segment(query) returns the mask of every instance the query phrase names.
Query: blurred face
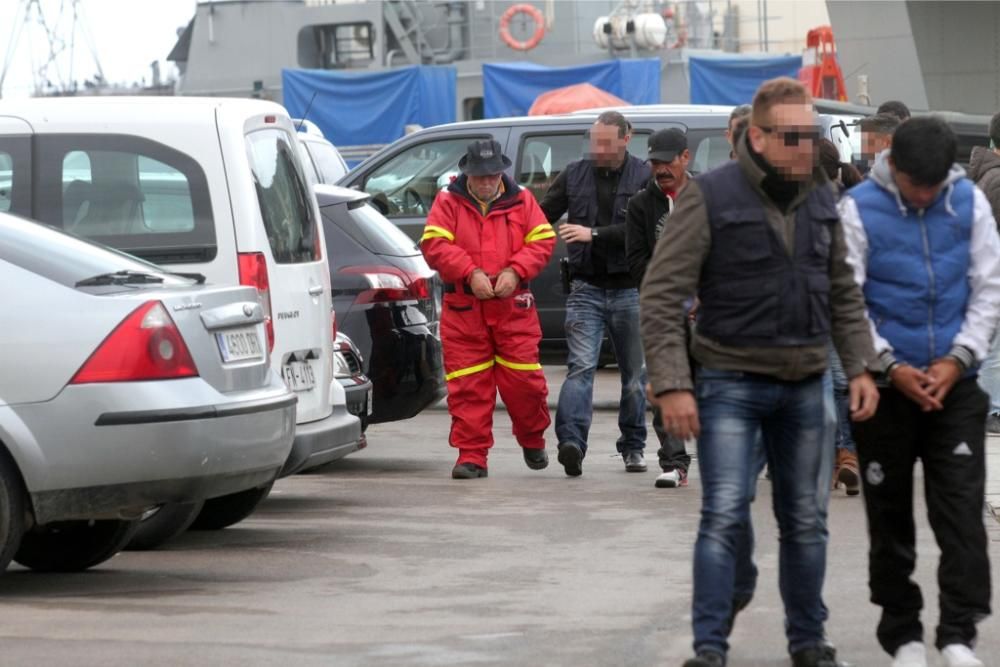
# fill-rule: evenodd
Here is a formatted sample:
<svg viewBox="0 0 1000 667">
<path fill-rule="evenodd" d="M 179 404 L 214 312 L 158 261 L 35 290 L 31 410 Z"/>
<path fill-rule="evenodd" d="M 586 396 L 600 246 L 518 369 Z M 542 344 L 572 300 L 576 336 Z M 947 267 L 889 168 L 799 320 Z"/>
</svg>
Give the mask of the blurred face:
<svg viewBox="0 0 1000 667">
<path fill-rule="evenodd" d="M 797 181 L 805 181 L 810 178 L 816 162 L 818 140 L 820 136 L 812 105 L 801 103 L 776 104 L 770 111 L 770 117 L 767 125 L 750 125 L 749 135 L 752 146 L 784 178 Z"/>
<path fill-rule="evenodd" d="M 924 209 L 929 207 L 935 200 L 941 191 L 944 182 L 935 185 L 929 186 L 914 183 L 909 175 L 896 169 L 890 158 L 890 169 L 894 180 L 904 200 L 913 207 L 917 209 Z"/>
<path fill-rule="evenodd" d="M 870 162 L 874 161 L 875 156 L 887 149 L 891 147 L 892 136 L 869 131 L 867 132 L 862 132 L 862 156 Z"/>
<path fill-rule="evenodd" d="M 501 181 L 502 173 L 480 176 L 468 176 L 467 182 L 469 191 L 476 197 L 483 201 L 489 201 L 497 194 Z"/>
<path fill-rule="evenodd" d="M 658 185 L 662 190 L 677 192 L 686 184 L 687 180 L 686 170 L 690 159 L 690 150 L 686 150 L 676 156 L 672 162 L 666 162 L 655 160 L 650 160 L 651 169 Z"/>
<path fill-rule="evenodd" d="M 590 131 L 590 156 L 598 166 L 612 168 L 620 166 L 623 162 L 630 135 L 627 134 L 623 137 L 619 136 L 619 127 L 612 125 L 594 124 Z"/>
</svg>

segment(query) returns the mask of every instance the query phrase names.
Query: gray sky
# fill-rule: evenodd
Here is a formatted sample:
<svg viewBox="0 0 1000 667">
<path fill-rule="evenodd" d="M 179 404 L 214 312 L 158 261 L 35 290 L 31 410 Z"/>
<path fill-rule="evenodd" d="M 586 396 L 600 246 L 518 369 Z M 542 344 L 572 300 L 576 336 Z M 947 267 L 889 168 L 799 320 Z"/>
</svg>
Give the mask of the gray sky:
<svg viewBox="0 0 1000 667">
<path fill-rule="evenodd" d="M 80 27 L 88 29 L 107 81 L 114 83 L 131 83 L 144 78 L 151 82 L 150 62 L 161 60 L 161 71 L 165 78 L 175 72 L 173 65 L 164 60 L 177 39 L 176 29 L 185 25 L 194 15 L 197 0 L 79 0 L 83 23 L 78 22 L 73 72 L 77 82 L 92 77 L 97 70 Z M 47 38 L 33 11 L 31 23 L 23 24 L 23 0 L 0 0 L 0 72 L 3 67 L 15 28 L 22 30 L 2 90 L 4 97 L 26 97 L 33 91 L 32 60 L 36 70 L 44 61 L 48 53 Z M 72 24 L 72 0 L 39 0 L 49 28 L 56 27 L 68 46 Z M 68 76 L 70 61 L 68 48 L 58 60 L 63 79 Z M 54 81 L 56 69 L 50 66 L 49 78 Z"/>
</svg>

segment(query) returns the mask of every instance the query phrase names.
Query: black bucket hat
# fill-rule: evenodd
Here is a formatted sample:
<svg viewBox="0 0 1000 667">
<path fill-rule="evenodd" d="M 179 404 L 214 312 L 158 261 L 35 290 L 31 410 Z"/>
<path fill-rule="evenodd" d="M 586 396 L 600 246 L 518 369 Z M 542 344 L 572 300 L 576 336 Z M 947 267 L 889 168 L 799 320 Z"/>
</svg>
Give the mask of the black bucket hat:
<svg viewBox="0 0 1000 667">
<path fill-rule="evenodd" d="M 502 173 L 512 165 L 511 160 L 502 154 L 502 150 L 499 142 L 492 140 L 478 140 L 470 143 L 467 148 L 467 153 L 461 159 L 458 164 L 459 169 L 465 174 L 471 176 L 482 176 Z"/>
</svg>

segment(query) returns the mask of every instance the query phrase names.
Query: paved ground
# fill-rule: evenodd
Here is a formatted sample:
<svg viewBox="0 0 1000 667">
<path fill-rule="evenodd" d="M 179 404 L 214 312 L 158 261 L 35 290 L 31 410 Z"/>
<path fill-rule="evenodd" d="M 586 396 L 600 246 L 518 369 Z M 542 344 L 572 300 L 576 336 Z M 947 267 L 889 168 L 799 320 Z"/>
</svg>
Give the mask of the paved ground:
<svg viewBox="0 0 1000 667">
<path fill-rule="evenodd" d="M 192 533 L 156 553 L 124 553 L 98 569 L 78 575 L 38 575 L 14 568 L 0 579 L 0 602 L 5 620 L 0 627 L 0 664 L 77 665 L 386 665 L 678 666 L 689 653 L 690 556 L 700 502 L 697 479 L 685 490 L 656 490 L 653 473 L 627 474 L 612 453 L 615 430 L 612 414 L 599 412 L 583 477 L 569 480 L 556 465 L 543 472 L 528 471 L 513 444 L 506 415 L 498 412 L 490 479 L 456 483 L 447 477 L 454 458 L 446 443 L 447 413 L 433 410 L 411 421 L 371 428 L 369 448 L 321 472 L 282 480 L 259 513 L 239 526 L 215 534 Z M 828 630 L 846 658 L 858 666 L 889 665 L 872 636 L 877 612 L 867 601 L 864 518 L 860 501 L 837 494 L 832 501 L 832 538 L 827 598 L 833 616 Z M 776 587 L 776 542 L 767 482 L 762 481 L 755 511 L 762 577 L 757 599 L 735 626 L 732 667 L 785 667 L 780 604 Z M 920 521 L 920 580 L 928 600 L 937 599 L 932 576 L 937 554 L 925 521 Z M 1000 665 L 1000 634 L 995 619 L 982 624 L 981 652 L 989 665 Z M 994 579 L 1000 572 L 1000 524 L 989 521 Z"/>
</svg>

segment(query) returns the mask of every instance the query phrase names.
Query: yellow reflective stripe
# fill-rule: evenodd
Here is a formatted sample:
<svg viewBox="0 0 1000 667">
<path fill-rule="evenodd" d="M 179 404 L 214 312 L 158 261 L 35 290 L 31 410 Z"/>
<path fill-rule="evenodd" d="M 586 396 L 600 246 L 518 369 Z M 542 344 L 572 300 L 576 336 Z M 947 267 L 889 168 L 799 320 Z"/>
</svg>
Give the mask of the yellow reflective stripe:
<svg viewBox="0 0 1000 667">
<path fill-rule="evenodd" d="M 524 238 L 524 242 L 530 242 L 547 238 L 552 238 L 556 235 L 552 227 L 548 222 L 543 224 L 539 225 L 530 231 Z"/>
<path fill-rule="evenodd" d="M 453 233 L 446 229 L 437 226 L 427 225 L 425 228 L 421 241 L 432 238 L 444 238 L 450 241 L 454 241 L 455 237 Z"/>
<path fill-rule="evenodd" d="M 547 232 L 541 232 L 534 235 L 525 239 L 525 243 L 529 243 L 556 237 L 556 233 L 553 231 L 549 231 Z"/>
<path fill-rule="evenodd" d="M 493 366 L 495 362 L 492 360 L 473 366 L 457 370 L 445 375 L 446 382 L 457 378 L 481 372 L 487 370 Z"/>
<path fill-rule="evenodd" d="M 496 355 L 495 359 L 497 363 L 505 367 L 513 370 L 526 371 L 542 370 L 542 365 L 539 363 L 521 363 L 508 361 Z"/>
</svg>

